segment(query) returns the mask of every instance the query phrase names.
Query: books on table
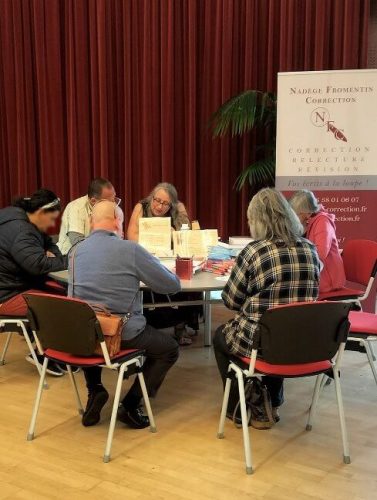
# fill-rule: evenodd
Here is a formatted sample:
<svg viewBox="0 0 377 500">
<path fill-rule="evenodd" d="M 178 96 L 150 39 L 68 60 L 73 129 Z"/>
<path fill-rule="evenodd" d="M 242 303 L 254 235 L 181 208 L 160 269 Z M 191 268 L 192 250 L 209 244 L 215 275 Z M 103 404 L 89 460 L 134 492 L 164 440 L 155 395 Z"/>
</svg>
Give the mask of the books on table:
<svg viewBox="0 0 377 500">
<path fill-rule="evenodd" d="M 218 233 L 217 229 L 209 229 L 205 230 L 193 230 L 177 231 L 173 232 L 173 240 L 174 254 L 181 257 L 188 257 L 207 258 L 210 247 L 217 245 L 218 241 Z"/>
<path fill-rule="evenodd" d="M 210 248 L 217 245 L 218 241 L 218 229 L 172 231 L 170 217 L 151 217 L 149 218 L 139 218 L 139 244 L 158 257 L 170 257 L 177 256 L 184 257 L 207 258 Z M 174 251 L 172 251 L 172 237 L 173 239 L 173 247 Z"/>
<path fill-rule="evenodd" d="M 239 248 L 243 248 L 247 245 L 254 240 L 250 237 L 246 236 L 232 236 L 230 237 L 229 238 L 229 245 L 234 248 L 238 247 Z"/>
<path fill-rule="evenodd" d="M 150 217 L 148 218 L 139 218 L 139 244 L 141 245 L 151 253 L 159 257 L 163 257 L 172 256 L 171 241 L 171 236 L 172 232 L 171 225 L 171 217 Z"/>
</svg>

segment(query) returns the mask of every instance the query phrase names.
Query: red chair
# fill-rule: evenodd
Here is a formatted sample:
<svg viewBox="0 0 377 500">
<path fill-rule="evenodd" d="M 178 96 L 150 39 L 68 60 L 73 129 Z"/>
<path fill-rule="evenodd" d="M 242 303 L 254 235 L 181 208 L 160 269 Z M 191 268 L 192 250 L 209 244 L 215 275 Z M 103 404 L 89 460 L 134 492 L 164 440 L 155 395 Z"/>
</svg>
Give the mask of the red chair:
<svg viewBox="0 0 377 500">
<path fill-rule="evenodd" d="M 231 359 L 224 394 L 217 437 L 220 439 L 224 437 L 224 427 L 228 404 L 232 376 L 236 377 L 238 383 L 246 467 L 246 473 L 251 474 L 253 470 L 244 387 L 244 379 L 268 375 L 297 378 L 311 376 L 317 377 L 306 430 L 311 430 L 313 418 L 319 398 L 321 383 L 326 373 L 332 371 L 334 377 L 343 447 L 343 460 L 346 464 L 350 463 L 350 454 L 341 392 L 339 372 L 349 328 L 348 313 L 352 305 L 339 302 L 314 302 L 310 303 L 297 303 L 270 309 L 263 314 L 253 340 L 252 358 Z M 263 352 L 263 359 L 257 359 L 258 352 Z"/>
<path fill-rule="evenodd" d="M 361 302 L 367 299 L 374 282 L 377 272 L 377 242 L 368 240 L 351 240 L 346 243 L 342 255 L 344 265 L 345 273 L 347 281 L 360 285 L 364 289 L 358 288 L 358 289 L 346 287 L 339 290 L 324 293 L 320 293 L 319 300 L 339 300 L 357 303 L 361 310 Z"/>
<path fill-rule="evenodd" d="M 107 440 L 103 459 L 105 463 L 110 461 L 111 449 L 121 390 L 124 374 L 131 366 L 135 367 L 142 391 L 145 405 L 150 422 L 150 432 L 157 432 L 142 371 L 142 357 L 145 351 L 129 349 L 122 350 L 115 356 L 110 359 L 102 331 L 93 309 L 86 303 L 80 300 L 54 295 L 33 293 L 24 295 L 29 309 L 29 318 L 40 352 L 45 356 L 29 429 L 27 440 L 32 441 L 34 436 L 36 421 L 41 399 L 48 360 L 66 364 L 78 406 L 79 414 L 83 414 L 83 408 L 77 388 L 76 381 L 71 367 L 89 367 L 100 366 L 118 372 L 116 387 Z M 93 355 L 97 341 L 100 340 L 103 356 Z"/>
<path fill-rule="evenodd" d="M 36 356 L 35 350 L 33 347 L 33 339 L 30 337 L 28 329 L 29 320 L 26 316 L 22 317 L 0 314 L 0 329 L 0 333 L 7 333 L 7 336 L 0 359 L 0 365 L 5 365 L 5 359 L 13 334 L 17 333 L 21 333 L 24 337 L 39 374 L 41 374 L 42 367 Z M 45 282 L 46 287 L 51 289 L 55 293 L 66 294 L 65 289 L 63 286 L 51 280 Z M 1 314 L 1 306 L 0 308 L 0 312 Z"/>
<path fill-rule="evenodd" d="M 349 316 L 350 324 L 349 340 L 358 341 L 364 348 L 376 383 L 377 385 L 377 373 L 374 361 L 372 342 L 377 342 L 377 315 L 372 313 L 368 313 L 360 311 L 351 311 Z"/>
</svg>

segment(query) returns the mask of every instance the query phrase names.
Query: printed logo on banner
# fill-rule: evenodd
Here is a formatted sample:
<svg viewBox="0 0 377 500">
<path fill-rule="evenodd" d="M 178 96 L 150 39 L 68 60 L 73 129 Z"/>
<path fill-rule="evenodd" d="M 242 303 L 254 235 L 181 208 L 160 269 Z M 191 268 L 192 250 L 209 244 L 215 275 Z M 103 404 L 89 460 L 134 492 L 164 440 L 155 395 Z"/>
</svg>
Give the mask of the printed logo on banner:
<svg viewBox="0 0 377 500">
<path fill-rule="evenodd" d="M 342 130 L 336 127 L 334 121 L 330 119 L 330 115 L 329 111 L 325 108 L 320 107 L 313 110 L 310 116 L 311 121 L 314 126 L 319 127 L 325 127 L 327 132 L 331 132 L 334 136 L 336 140 L 340 140 L 346 142 L 348 141 Z"/>
</svg>

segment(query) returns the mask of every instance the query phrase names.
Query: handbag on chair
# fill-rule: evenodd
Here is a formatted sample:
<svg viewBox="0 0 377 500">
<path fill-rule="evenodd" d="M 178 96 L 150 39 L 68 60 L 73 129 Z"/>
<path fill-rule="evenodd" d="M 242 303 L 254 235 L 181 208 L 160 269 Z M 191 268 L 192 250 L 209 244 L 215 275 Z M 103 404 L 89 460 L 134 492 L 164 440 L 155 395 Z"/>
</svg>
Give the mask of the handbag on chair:
<svg viewBox="0 0 377 500">
<path fill-rule="evenodd" d="M 108 352 L 110 357 L 112 357 L 119 353 L 121 346 L 121 335 L 123 327 L 128 321 L 131 314 L 127 313 L 126 317 L 122 317 L 112 314 L 106 307 L 99 304 L 89 304 L 95 312 L 97 320 L 100 324 Z M 97 340 L 94 354 L 103 355 L 102 349 L 99 341 Z"/>
<path fill-rule="evenodd" d="M 128 322 L 132 315 L 132 308 L 138 293 L 137 291 L 127 311 L 126 315 L 122 316 L 112 314 L 104 305 L 98 304 L 89 304 L 94 311 L 101 328 L 110 358 L 118 354 L 121 348 L 121 336 L 123 328 Z M 74 258 L 78 245 L 77 243 L 70 257 L 72 273 L 72 295 L 74 295 Z M 103 355 L 102 349 L 99 340 L 97 340 L 95 349 L 93 354 Z"/>
</svg>

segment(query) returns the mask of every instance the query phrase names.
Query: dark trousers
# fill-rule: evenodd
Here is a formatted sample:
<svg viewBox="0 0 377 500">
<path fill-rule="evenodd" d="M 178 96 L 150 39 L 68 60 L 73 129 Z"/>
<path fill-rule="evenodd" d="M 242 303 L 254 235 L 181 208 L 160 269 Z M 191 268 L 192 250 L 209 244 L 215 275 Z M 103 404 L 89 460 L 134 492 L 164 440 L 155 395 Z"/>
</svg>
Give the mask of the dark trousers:
<svg viewBox="0 0 377 500">
<path fill-rule="evenodd" d="M 145 330 L 131 340 L 122 341 L 122 349 L 139 349 L 145 351 L 146 360 L 143 366 L 143 373 L 148 393 L 151 397 L 155 396 L 165 377 L 168 371 L 176 361 L 179 355 L 179 348 L 175 339 L 168 335 L 146 324 Z M 138 407 L 142 398 L 142 393 L 138 378 L 136 378 L 128 393 L 124 398 L 122 403 L 125 407 L 129 408 Z M 102 369 L 98 367 L 83 369 L 86 380 L 87 386 L 89 392 L 93 391 L 97 386 L 101 384 L 101 373 Z"/>
<path fill-rule="evenodd" d="M 235 358 L 233 354 L 229 351 L 229 349 L 223 332 L 224 324 L 217 329 L 213 342 L 216 360 L 223 383 L 224 387 L 226 382 L 228 371 L 229 361 Z M 272 406 L 277 407 L 281 405 L 284 399 L 283 394 L 283 377 L 278 377 L 264 376 L 263 381 L 267 387 L 270 393 Z M 239 400 L 238 384 L 236 379 L 232 379 L 232 381 L 229 398 L 228 411 L 232 413 Z"/>
<path fill-rule="evenodd" d="M 144 314 L 147 319 L 148 324 L 156 328 L 165 328 L 172 327 L 184 323 L 195 330 L 199 330 L 199 317 L 203 315 L 203 307 L 194 305 L 190 306 L 170 307 L 168 296 L 154 293 L 148 291 L 144 291 L 143 296 L 143 304 L 150 303 L 166 303 L 167 307 L 151 309 L 144 308 Z M 180 292 L 171 297 L 171 301 L 179 301 L 202 300 L 203 298 L 202 293 L 198 292 Z"/>
</svg>

